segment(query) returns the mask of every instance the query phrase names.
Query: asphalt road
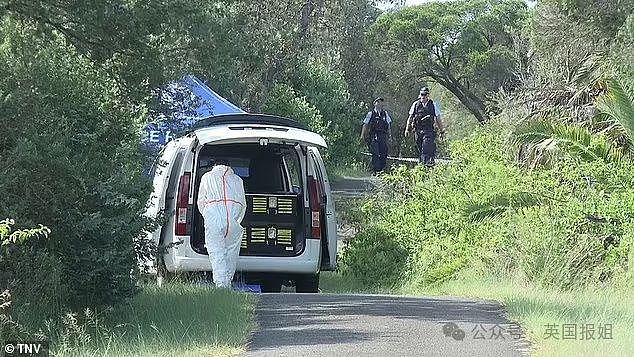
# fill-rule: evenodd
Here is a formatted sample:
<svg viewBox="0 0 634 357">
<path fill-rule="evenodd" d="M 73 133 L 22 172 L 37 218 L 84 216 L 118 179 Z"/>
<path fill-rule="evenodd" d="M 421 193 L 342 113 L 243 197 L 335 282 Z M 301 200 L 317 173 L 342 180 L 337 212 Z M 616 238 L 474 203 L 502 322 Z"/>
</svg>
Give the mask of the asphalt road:
<svg viewBox="0 0 634 357">
<path fill-rule="evenodd" d="M 529 345 L 514 325 L 504 317 L 502 307 L 496 302 L 447 298 L 406 297 L 375 295 L 292 294 L 262 294 L 257 309 L 257 320 L 260 327 L 251 337 L 248 347 L 247 356 L 473 356 L 524 356 L 529 354 Z"/>
</svg>

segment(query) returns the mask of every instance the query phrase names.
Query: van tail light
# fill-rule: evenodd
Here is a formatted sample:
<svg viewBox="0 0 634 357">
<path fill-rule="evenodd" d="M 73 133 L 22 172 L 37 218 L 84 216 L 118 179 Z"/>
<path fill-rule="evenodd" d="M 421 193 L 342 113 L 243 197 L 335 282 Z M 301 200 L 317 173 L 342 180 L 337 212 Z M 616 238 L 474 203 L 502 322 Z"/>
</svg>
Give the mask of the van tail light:
<svg viewBox="0 0 634 357">
<path fill-rule="evenodd" d="M 311 218 L 311 233 L 309 238 L 314 239 L 321 239 L 321 195 L 319 187 L 317 181 L 311 176 L 309 179 L 309 186 Z"/>
<path fill-rule="evenodd" d="M 176 211 L 175 234 L 178 235 L 188 235 L 187 223 L 189 196 L 191 172 L 185 172 L 180 178 L 176 206 Z"/>
</svg>

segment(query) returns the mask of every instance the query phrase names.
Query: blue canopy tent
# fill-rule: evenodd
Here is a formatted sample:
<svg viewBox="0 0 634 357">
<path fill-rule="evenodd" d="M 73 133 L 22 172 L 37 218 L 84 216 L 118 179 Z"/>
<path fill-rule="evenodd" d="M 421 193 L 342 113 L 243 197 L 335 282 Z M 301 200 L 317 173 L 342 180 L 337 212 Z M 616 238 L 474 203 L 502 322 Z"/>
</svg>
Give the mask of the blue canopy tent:
<svg viewBox="0 0 634 357">
<path fill-rule="evenodd" d="M 180 110 L 176 109 L 172 115 L 159 123 L 149 123 L 145 129 L 144 144 L 153 151 L 159 149 L 172 139 L 175 132 L 186 129 L 201 119 L 219 115 L 229 114 L 246 113 L 244 111 L 216 93 L 199 79 L 192 75 L 186 75 L 182 81 L 170 84 L 165 92 L 162 96 L 161 100 L 169 106 L 176 108 L 185 108 Z"/>
<path fill-rule="evenodd" d="M 162 104 L 169 108 L 170 115 L 157 114 L 158 121 L 149 123 L 145 128 L 142 142 L 146 157 L 144 172 L 146 176 L 151 175 L 151 168 L 160 151 L 177 133 L 190 127 L 198 121 L 210 117 L 227 114 L 247 113 L 219 95 L 193 75 L 187 75 L 180 81 L 168 84 L 162 91 L 160 100 Z"/>
<path fill-rule="evenodd" d="M 205 101 L 207 102 L 197 109 L 198 118 L 228 114 L 244 113 L 246 112 L 238 107 L 216 93 L 193 75 L 189 75 L 185 77 L 185 82 L 194 94 Z"/>
</svg>

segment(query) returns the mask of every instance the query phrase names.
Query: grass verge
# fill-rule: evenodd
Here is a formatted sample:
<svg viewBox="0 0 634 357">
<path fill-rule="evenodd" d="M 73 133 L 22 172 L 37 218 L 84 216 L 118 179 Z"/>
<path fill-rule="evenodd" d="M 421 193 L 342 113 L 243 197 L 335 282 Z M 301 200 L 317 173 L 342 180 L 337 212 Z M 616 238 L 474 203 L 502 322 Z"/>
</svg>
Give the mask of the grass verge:
<svg viewBox="0 0 634 357">
<path fill-rule="evenodd" d="M 512 280 L 500 280 L 492 279 L 463 279 L 450 281 L 434 288 L 416 289 L 404 289 L 405 293 L 447 295 L 498 300 L 505 306 L 510 319 L 519 322 L 526 331 L 529 339 L 533 344 L 535 355 L 540 356 L 634 356 L 634 291 L 630 289 L 618 289 L 614 287 L 606 287 L 602 289 L 587 289 L 571 291 L 558 291 L 520 283 Z M 599 338 L 599 323 L 604 327 L 602 338 Z M 611 338 L 607 338 L 606 327 L 611 329 Z M 567 339 L 563 339 L 564 324 L 567 331 Z M 582 336 L 587 337 L 592 335 L 594 339 L 581 340 Z M 590 326 L 595 331 L 591 334 L 588 330 Z M 553 325 L 550 331 L 547 325 Z M 588 329 L 587 333 L 580 330 Z"/>
<path fill-rule="evenodd" d="M 509 319 L 520 323 L 532 344 L 534 355 L 539 356 L 634 356 L 634 290 L 611 287 L 570 291 L 563 292 L 524 284 L 513 280 L 488 278 L 465 279 L 451 280 L 435 287 L 365 288 L 350 278 L 333 273 L 323 274 L 320 286 L 322 292 L 335 293 L 370 293 L 420 295 L 445 295 L 496 300 L 505 306 Z M 563 325 L 568 325 L 567 329 L 576 328 L 576 339 L 563 339 Z M 599 338 L 599 324 L 611 328 L 611 339 L 603 332 L 603 338 Z M 590 332 L 585 333 L 580 330 L 594 327 L 593 339 L 581 340 L 581 336 L 590 336 Z M 557 333 L 548 330 L 546 325 L 556 325 Z M 573 331 L 568 330 L 568 337 L 572 336 Z"/>
<path fill-rule="evenodd" d="M 255 326 L 253 316 L 256 296 L 241 293 L 183 283 L 173 283 L 160 288 L 153 286 L 145 286 L 142 292 L 128 302 L 102 314 L 102 316 L 91 314 L 89 310 L 81 316 L 65 316 L 63 331 L 55 334 L 52 355 L 59 356 L 220 356 L 237 355 L 243 352 L 247 337 Z"/>
</svg>

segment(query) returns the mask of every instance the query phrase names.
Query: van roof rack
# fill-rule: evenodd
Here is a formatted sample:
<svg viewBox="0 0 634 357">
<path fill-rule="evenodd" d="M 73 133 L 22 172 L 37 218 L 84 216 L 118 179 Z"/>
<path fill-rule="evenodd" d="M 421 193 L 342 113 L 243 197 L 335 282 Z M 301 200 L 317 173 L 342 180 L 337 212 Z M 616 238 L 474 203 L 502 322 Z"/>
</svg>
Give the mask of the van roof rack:
<svg viewBox="0 0 634 357">
<path fill-rule="evenodd" d="M 306 130 L 310 130 L 304 125 L 296 121 L 284 117 L 262 114 L 254 114 L 247 113 L 243 114 L 228 114 L 210 117 L 199 120 L 188 129 L 188 132 L 207 127 L 212 127 L 216 125 L 231 124 L 258 124 L 283 126 Z"/>
</svg>

